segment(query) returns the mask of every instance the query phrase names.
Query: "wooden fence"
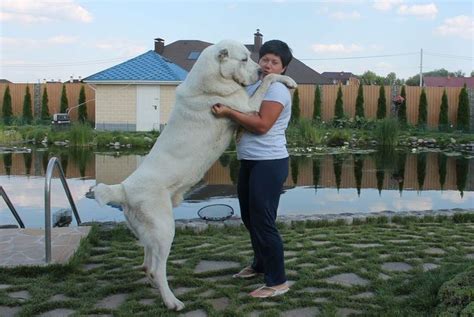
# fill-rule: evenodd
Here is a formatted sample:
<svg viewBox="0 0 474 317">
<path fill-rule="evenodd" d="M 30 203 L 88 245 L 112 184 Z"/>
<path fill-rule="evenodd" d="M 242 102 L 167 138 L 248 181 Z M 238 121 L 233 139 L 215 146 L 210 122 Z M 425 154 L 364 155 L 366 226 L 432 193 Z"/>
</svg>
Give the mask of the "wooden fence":
<svg viewBox="0 0 474 317">
<path fill-rule="evenodd" d="M 41 102 L 44 89 L 46 87 L 49 102 L 48 103 L 49 113 L 51 114 L 58 113 L 60 109 L 62 88 L 65 84 L 69 108 L 72 108 L 78 105 L 79 95 L 81 86 L 84 85 L 87 104 L 84 105 L 87 107 L 88 120 L 95 121 L 95 91 L 88 85 L 80 83 L 56 83 L 36 84 L 14 83 L 6 84 L 1 82 L 0 87 L 0 108 L 3 108 L 3 98 L 7 85 L 9 88 L 12 101 L 12 105 L 13 115 L 17 117 L 21 117 L 23 109 L 23 103 L 26 91 L 26 87 L 28 86 L 32 97 L 32 103 L 33 113 L 35 118 L 40 117 L 41 111 Z M 77 120 L 78 112 L 78 107 L 71 110 L 70 115 L 72 120 Z M 39 102 L 39 110 L 35 110 L 35 103 Z M 39 86 L 39 94 L 35 92 L 35 86 Z"/>
<path fill-rule="evenodd" d="M 438 124 L 439 111 L 441 103 L 441 98 L 445 89 L 448 97 L 448 118 L 450 123 L 455 126 L 459 95 L 461 88 L 425 87 L 428 104 L 428 114 L 427 123 L 429 127 L 436 128 Z M 12 84 L 0 84 L 0 106 L 2 106 L 5 89 L 9 85 L 12 98 L 12 104 L 14 116 L 21 116 L 26 86 L 29 86 L 33 101 L 33 109 L 35 102 L 35 84 Z M 322 96 L 322 119 L 326 121 L 332 119 L 334 115 L 334 110 L 338 87 L 337 85 L 320 85 Z M 301 84 L 298 88 L 300 99 L 301 117 L 311 118 L 313 113 L 315 85 Z M 418 119 L 418 109 L 421 87 L 406 86 L 407 119 L 410 124 L 416 124 Z M 46 84 L 39 84 L 41 91 L 38 97 L 41 104 L 41 96 L 45 86 L 48 93 L 50 115 L 59 112 L 61 94 L 63 83 L 48 83 Z M 376 118 L 377 104 L 380 86 L 363 86 L 365 117 L 370 118 Z M 358 86 L 352 85 L 342 86 L 344 111 L 349 117 L 353 117 L 355 113 L 355 104 L 357 96 Z M 69 105 L 70 108 L 78 105 L 79 92 L 83 83 L 65 83 Z M 95 122 L 95 92 L 89 85 L 84 85 L 86 94 L 88 119 Z M 390 113 L 392 96 L 400 93 L 400 87 L 393 87 L 385 86 L 387 114 Z M 77 107 L 70 112 L 73 120 L 77 120 Z M 397 89 L 393 94 L 392 89 Z M 39 117 L 39 112 L 34 114 Z"/>
</svg>

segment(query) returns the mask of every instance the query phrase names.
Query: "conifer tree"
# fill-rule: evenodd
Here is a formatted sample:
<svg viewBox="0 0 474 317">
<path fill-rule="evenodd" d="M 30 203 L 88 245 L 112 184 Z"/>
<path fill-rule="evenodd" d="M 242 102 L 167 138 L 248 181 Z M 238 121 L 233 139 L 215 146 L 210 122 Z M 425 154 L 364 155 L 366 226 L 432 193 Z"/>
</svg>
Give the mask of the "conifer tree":
<svg viewBox="0 0 474 317">
<path fill-rule="evenodd" d="M 341 119 L 344 117 L 343 98 L 342 88 L 340 84 L 338 90 L 337 94 L 337 98 L 335 104 L 335 109 L 334 116 L 337 121 L 337 119 Z"/>
<path fill-rule="evenodd" d="M 418 126 L 423 128 L 424 127 L 426 126 L 427 120 L 427 98 L 426 93 L 424 87 L 421 92 L 419 102 L 418 121 Z"/>
<path fill-rule="evenodd" d="M 78 105 L 78 120 L 83 123 L 87 121 L 87 109 L 86 100 L 85 89 L 83 85 L 82 84 L 79 96 Z"/>
<path fill-rule="evenodd" d="M 48 102 L 49 104 L 49 100 L 46 86 L 45 85 L 43 92 L 42 98 L 41 117 L 42 120 L 46 120 L 50 119 L 49 107 Z"/>
<path fill-rule="evenodd" d="M 355 108 L 355 116 L 360 118 L 364 118 L 365 117 L 364 110 L 364 104 L 363 87 L 362 83 L 359 85 Z"/>
<path fill-rule="evenodd" d="M 401 91 L 400 96 L 403 97 L 403 101 L 400 105 L 398 111 L 398 118 L 400 123 L 404 125 L 407 123 L 407 113 L 406 98 L 406 94 L 405 85 L 403 85 L 401 89 Z"/>
<path fill-rule="evenodd" d="M 313 120 L 320 120 L 322 117 L 322 108 L 321 91 L 319 85 L 317 85 L 315 91 L 314 103 L 313 112 Z"/>
<path fill-rule="evenodd" d="M 458 105 L 457 116 L 457 129 L 462 130 L 466 132 L 469 131 L 470 125 L 470 117 L 469 100 L 466 85 L 466 83 L 463 88 L 462 88 L 460 92 Z"/>
<path fill-rule="evenodd" d="M 438 129 L 442 131 L 447 129 L 448 125 L 448 100 L 446 90 L 444 90 L 442 97 L 442 101 L 441 103 L 439 116 L 438 125 Z"/>
<path fill-rule="evenodd" d="M 68 101 L 66 89 L 65 85 L 63 85 L 62 90 L 61 96 L 60 109 L 60 113 L 66 113 L 68 108 Z"/>
<path fill-rule="evenodd" d="M 32 111 L 32 101 L 30 92 L 28 86 L 26 86 L 26 89 L 23 104 L 23 111 L 22 115 L 24 122 L 28 123 L 29 124 L 31 123 L 33 118 Z"/>
<path fill-rule="evenodd" d="M 11 121 L 13 116 L 12 103 L 10 91 L 9 86 L 7 86 L 5 91 L 4 93 L 2 107 L 2 114 L 4 123 L 8 125 Z"/>
<path fill-rule="evenodd" d="M 300 117 L 300 112 L 299 97 L 299 93 L 297 87 L 294 92 L 293 97 L 292 104 L 291 117 L 290 121 L 293 123 L 297 123 L 299 121 Z"/>
<path fill-rule="evenodd" d="M 379 96 L 377 106 L 377 119 L 382 119 L 386 117 L 386 101 L 384 85 L 381 85 L 380 88 L 379 92 Z"/>
</svg>

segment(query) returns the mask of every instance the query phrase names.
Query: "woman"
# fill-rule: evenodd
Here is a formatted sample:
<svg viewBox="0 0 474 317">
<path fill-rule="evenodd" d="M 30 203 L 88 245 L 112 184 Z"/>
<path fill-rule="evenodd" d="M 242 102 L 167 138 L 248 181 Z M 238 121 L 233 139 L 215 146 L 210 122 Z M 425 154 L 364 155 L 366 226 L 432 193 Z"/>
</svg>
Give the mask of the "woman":
<svg viewBox="0 0 474 317">
<path fill-rule="evenodd" d="M 240 169 L 238 183 L 238 195 L 242 220 L 249 232 L 254 253 L 253 263 L 233 276 L 237 278 L 248 278 L 256 276 L 260 273 L 264 274 L 265 285 L 251 292 L 250 296 L 258 298 L 272 297 L 286 293 L 289 289 L 286 279 L 284 264 L 283 244 L 275 223 L 280 196 L 283 186 L 288 174 L 288 153 L 286 147 L 285 131 L 291 116 L 291 96 L 288 88 L 279 82 L 275 82 L 269 88 L 261 104 L 259 112 L 251 114 L 239 112 L 221 104 L 217 104 L 212 107 L 212 111 L 215 117 L 228 117 L 246 129 L 237 144 L 237 154 L 240 161 Z M 262 73 L 262 78 L 269 74 L 284 74 L 288 65 L 292 59 L 292 53 L 287 44 L 278 40 L 272 40 L 264 43 L 259 52 L 259 63 Z M 246 88 L 251 96 L 262 82 L 258 82 Z"/>
</svg>

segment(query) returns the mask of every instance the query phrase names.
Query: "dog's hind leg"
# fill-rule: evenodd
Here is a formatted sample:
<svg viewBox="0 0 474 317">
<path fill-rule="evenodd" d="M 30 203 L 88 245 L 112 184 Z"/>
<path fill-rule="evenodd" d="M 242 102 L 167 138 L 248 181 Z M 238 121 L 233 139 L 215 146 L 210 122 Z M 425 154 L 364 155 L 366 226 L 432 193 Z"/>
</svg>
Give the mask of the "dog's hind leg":
<svg viewBox="0 0 474 317">
<path fill-rule="evenodd" d="M 184 308 L 184 304 L 175 297 L 168 285 L 166 269 L 167 261 L 169 255 L 175 232 L 175 224 L 172 212 L 171 201 L 169 197 L 165 198 L 166 195 L 160 195 L 153 202 L 142 207 L 142 211 L 149 216 L 147 220 L 151 221 L 147 226 L 151 231 L 147 233 L 146 243 L 148 247 L 148 251 L 146 248 L 147 257 L 151 257 L 151 266 L 148 272 L 149 279 L 152 279 L 153 283 L 159 290 L 165 305 L 170 309 L 179 311 Z"/>
</svg>

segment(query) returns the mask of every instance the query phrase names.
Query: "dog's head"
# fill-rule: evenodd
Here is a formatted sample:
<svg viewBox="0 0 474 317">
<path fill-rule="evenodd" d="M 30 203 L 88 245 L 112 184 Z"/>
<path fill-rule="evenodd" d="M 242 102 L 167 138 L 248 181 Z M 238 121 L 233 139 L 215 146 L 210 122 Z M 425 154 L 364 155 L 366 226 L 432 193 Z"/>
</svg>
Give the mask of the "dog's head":
<svg viewBox="0 0 474 317">
<path fill-rule="evenodd" d="M 218 60 L 219 66 L 219 70 L 222 77 L 226 79 L 230 79 L 243 86 L 247 86 L 258 81 L 260 66 L 251 59 L 249 50 L 242 44 L 238 42 L 230 40 L 224 40 L 215 45 L 217 56 L 214 57 Z"/>
</svg>

